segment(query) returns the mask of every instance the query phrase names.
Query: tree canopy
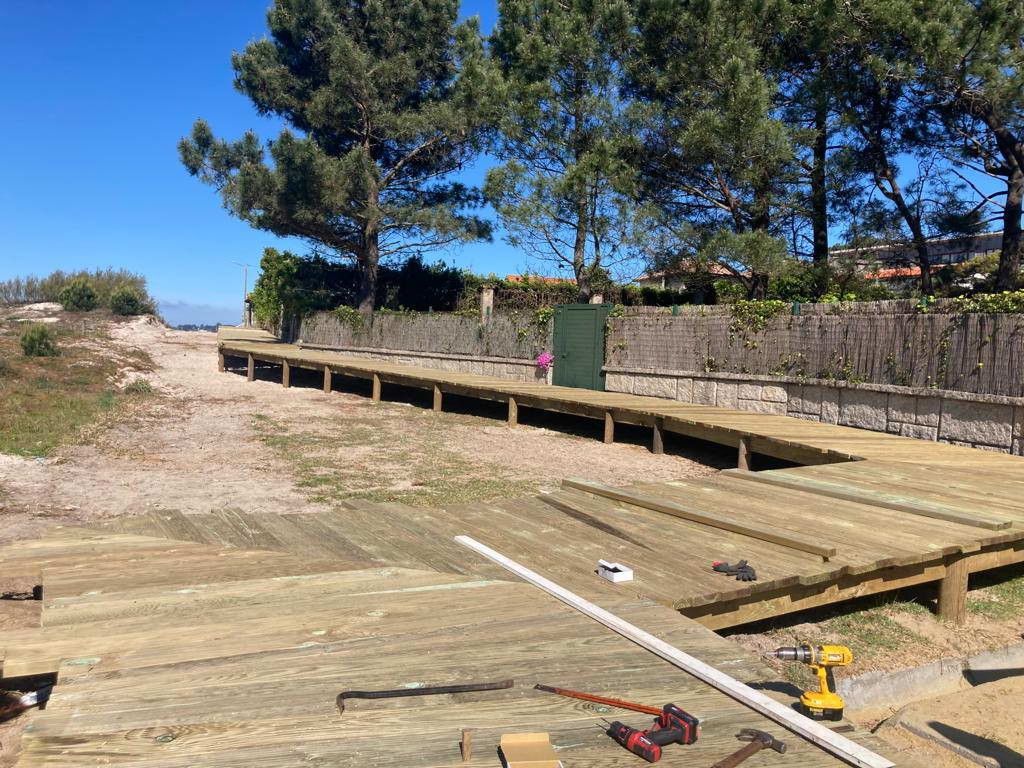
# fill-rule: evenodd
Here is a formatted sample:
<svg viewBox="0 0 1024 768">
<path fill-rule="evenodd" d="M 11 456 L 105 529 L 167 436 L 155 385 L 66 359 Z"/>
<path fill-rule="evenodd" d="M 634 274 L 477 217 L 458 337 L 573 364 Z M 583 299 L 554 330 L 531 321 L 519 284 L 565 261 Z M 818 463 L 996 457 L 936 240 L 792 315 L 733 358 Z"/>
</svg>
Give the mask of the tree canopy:
<svg viewBox="0 0 1024 768">
<path fill-rule="evenodd" d="M 627 159 L 628 149 L 634 141 L 622 96 L 625 59 L 633 36 L 631 5 L 624 0 L 499 0 L 499 22 L 491 40 L 492 53 L 501 67 L 505 84 L 505 102 L 494 151 L 501 164 L 489 171 L 485 188 L 513 244 L 558 269 L 568 269 L 578 284 L 580 300 L 587 301 L 608 272 L 636 260 L 634 233 L 637 217 L 636 170 Z"/>
<path fill-rule="evenodd" d="M 493 118 L 493 80 L 475 19 L 457 23 L 459 0 L 277 0 L 267 13 L 268 35 L 232 57 L 236 88 L 250 98 L 260 113 L 281 118 L 290 126 L 266 145 L 251 131 L 235 142 L 216 138 L 209 124 L 200 119 L 178 148 L 187 171 L 217 188 L 228 211 L 256 227 L 284 236 L 298 236 L 330 254 L 353 259 L 363 277 L 357 303 L 362 311 L 372 311 L 379 260 L 436 249 L 449 243 L 490 237 L 490 223 L 474 212 L 481 202 L 478 192 L 448 178 L 479 152 L 482 130 Z"/>
<path fill-rule="evenodd" d="M 276 0 L 268 14 L 268 36 L 233 57 L 236 85 L 263 114 L 281 117 L 288 127 L 267 143 L 251 132 L 234 141 L 219 139 L 202 119 L 179 147 L 187 170 L 218 189 L 227 210 L 258 228 L 310 241 L 318 258 L 348 258 L 361 275 L 355 303 L 365 312 L 374 308 L 379 263 L 434 253 L 452 243 L 490 237 L 494 217 L 508 239 L 546 272 L 571 275 L 584 302 L 611 277 L 633 277 L 638 268 L 697 272 L 732 281 L 750 299 L 785 283 L 787 294 L 818 296 L 848 286 L 852 265 L 836 263 L 830 241 L 897 245 L 919 268 L 921 292 L 934 290 L 936 238 L 1003 228 L 994 286 L 1006 290 L 1018 285 L 1024 248 L 1024 5 L 1018 0 L 559 0 L 498 0 L 498 22 L 486 42 L 473 19 L 458 23 L 459 0 Z M 481 191 L 459 182 L 459 172 L 485 152 L 493 162 Z"/>
</svg>

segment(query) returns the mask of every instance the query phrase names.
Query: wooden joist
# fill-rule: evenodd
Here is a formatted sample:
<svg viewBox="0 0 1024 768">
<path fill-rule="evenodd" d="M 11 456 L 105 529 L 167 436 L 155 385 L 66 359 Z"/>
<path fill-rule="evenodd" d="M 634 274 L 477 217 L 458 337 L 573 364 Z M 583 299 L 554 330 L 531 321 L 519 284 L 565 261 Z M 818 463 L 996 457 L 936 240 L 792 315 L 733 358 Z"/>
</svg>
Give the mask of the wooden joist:
<svg viewBox="0 0 1024 768">
<path fill-rule="evenodd" d="M 575 489 L 712 527 L 737 533 L 797 550 L 817 555 L 826 560 L 836 555 L 835 546 L 828 546 L 792 534 L 770 529 L 733 518 L 710 514 L 697 509 L 674 502 L 640 494 L 629 490 L 586 481 L 568 479 L 563 481 L 563 487 Z"/>
<path fill-rule="evenodd" d="M 992 530 L 1004 530 L 1012 524 L 1008 520 L 965 513 L 955 508 L 900 496 L 896 494 L 853 487 L 812 478 L 803 475 L 799 476 L 782 472 L 751 472 L 738 469 L 722 471 L 722 477 L 764 483 L 793 490 L 810 492 L 815 494 L 926 517 Z"/>
<path fill-rule="evenodd" d="M 729 676 L 710 665 L 588 601 L 468 536 L 456 536 L 456 541 L 499 565 L 568 605 L 665 660 L 838 757 L 860 768 L 893 768 L 893 762 L 820 724 L 796 712 L 788 706 Z"/>
</svg>

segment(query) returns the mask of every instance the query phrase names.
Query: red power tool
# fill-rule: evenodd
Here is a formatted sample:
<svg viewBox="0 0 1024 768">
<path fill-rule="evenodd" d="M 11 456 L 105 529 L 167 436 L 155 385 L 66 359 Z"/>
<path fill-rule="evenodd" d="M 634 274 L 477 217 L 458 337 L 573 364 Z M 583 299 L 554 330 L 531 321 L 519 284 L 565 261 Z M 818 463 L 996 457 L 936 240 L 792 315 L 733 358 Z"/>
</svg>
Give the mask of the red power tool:
<svg viewBox="0 0 1024 768">
<path fill-rule="evenodd" d="M 618 721 L 612 722 L 606 733 L 628 750 L 652 763 L 659 761 L 662 755 L 662 747 L 671 744 L 692 744 L 697 741 L 699 734 L 699 720 L 673 704 L 666 704 L 653 727 L 644 731 L 630 727 Z"/>
</svg>

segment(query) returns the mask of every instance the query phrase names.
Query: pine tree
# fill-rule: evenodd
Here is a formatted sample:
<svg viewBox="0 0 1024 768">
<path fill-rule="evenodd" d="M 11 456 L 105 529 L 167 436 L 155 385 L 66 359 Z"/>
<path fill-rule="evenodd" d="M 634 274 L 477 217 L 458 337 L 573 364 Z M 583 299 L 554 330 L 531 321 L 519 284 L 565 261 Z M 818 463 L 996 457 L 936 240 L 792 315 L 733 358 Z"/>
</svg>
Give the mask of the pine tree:
<svg viewBox="0 0 1024 768">
<path fill-rule="evenodd" d="M 379 261 L 454 242 L 490 237 L 489 224 L 471 212 L 481 202 L 478 192 L 446 179 L 479 152 L 481 128 L 491 120 L 495 85 L 475 20 L 456 24 L 459 0 L 276 0 L 267 15 L 270 37 L 254 42 L 232 58 L 236 88 L 251 99 L 261 114 L 279 117 L 290 126 L 264 147 L 253 131 L 233 142 L 216 138 L 207 122 L 197 120 L 190 137 L 179 142 L 180 157 L 190 173 L 218 189 L 229 212 L 257 228 L 283 236 L 297 236 L 340 257 L 353 259 L 360 271 L 359 310 L 373 312 Z"/>
<path fill-rule="evenodd" d="M 793 143 L 788 129 L 774 113 L 778 87 L 766 70 L 763 36 L 772 32 L 776 19 L 763 17 L 761 5 L 737 0 L 639 0 L 637 12 L 641 47 L 629 65 L 635 91 L 652 109 L 642 139 L 642 163 L 646 194 L 660 212 L 658 223 L 668 244 L 663 259 L 710 262 L 729 271 L 753 299 L 765 296 L 769 277 L 785 266 L 785 246 L 778 237 L 786 187 L 793 182 Z"/>
<path fill-rule="evenodd" d="M 499 0 L 499 22 L 492 38 L 492 50 L 505 75 L 506 110 L 494 151 L 502 164 L 488 172 L 485 193 L 497 211 L 512 244 L 522 247 L 533 257 L 572 271 L 581 301 L 587 301 L 609 269 L 622 268 L 635 255 L 635 172 L 625 159 L 631 138 L 625 103 L 621 99 L 622 69 L 620 62 L 628 47 L 633 24 L 626 0 Z"/>
<path fill-rule="evenodd" d="M 974 174 L 982 174 L 1001 181 L 1005 189 L 997 195 L 987 195 L 979 191 L 982 207 L 994 206 L 1000 210 L 1003 236 L 996 286 L 1001 291 L 1017 287 L 1024 251 L 1021 216 L 1024 211 L 1024 4 L 1017 0 L 905 0 L 891 3 L 873 0 L 874 19 L 905 41 L 920 72 L 918 86 L 926 113 L 937 121 L 945 144 L 956 149 L 956 160 Z"/>
<path fill-rule="evenodd" d="M 779 84 L 778 92 L 779 114 L 792 136 L 796 153 L 797 176 L 792 192 L 793 199 L 792 251 L 798 256 L 810 255 L 813 266 L 811 273 L 814 294 L 819 297 L 828 291 L 830 274 L 830 213 L 834 204 L 830 200 L 838 190 L 840 199 L 846 194 L 844 179 L 835 173 L 833 157 L 841 143 L 835 95 L 834 71 L 840 59 L 846 36 L 847 21 L 835 0 L 792 0 L 782 3 L 774 23 L 763 26 L 763 47 L 767 66 Z"/>
</svg>

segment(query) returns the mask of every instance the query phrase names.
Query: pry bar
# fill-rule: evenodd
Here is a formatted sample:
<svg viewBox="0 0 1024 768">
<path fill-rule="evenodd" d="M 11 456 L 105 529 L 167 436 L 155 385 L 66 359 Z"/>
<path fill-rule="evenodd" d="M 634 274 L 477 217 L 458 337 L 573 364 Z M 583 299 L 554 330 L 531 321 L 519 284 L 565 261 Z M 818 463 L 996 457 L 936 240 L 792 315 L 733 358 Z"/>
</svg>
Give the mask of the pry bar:
<svg viewBox="0 0 1024 768">
<path fill-rule="evenodd" d="M 450 685 L 442 686 L 428 686 L 413 688 L 406 688 L 376 691 L 343 691 L 336 697 L 336 704 L 340 714 L 344 714 L 346 699 L 375 699 L 465 693 L 508 689 L 513 687 L 515 681 L 510 679 L 498 682 Z"/>
</svg>

